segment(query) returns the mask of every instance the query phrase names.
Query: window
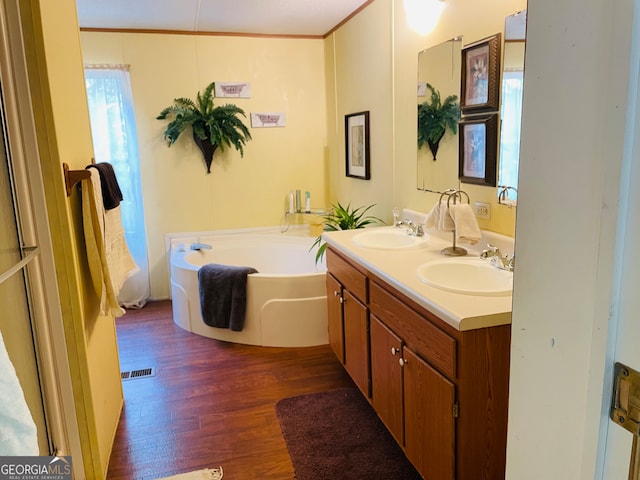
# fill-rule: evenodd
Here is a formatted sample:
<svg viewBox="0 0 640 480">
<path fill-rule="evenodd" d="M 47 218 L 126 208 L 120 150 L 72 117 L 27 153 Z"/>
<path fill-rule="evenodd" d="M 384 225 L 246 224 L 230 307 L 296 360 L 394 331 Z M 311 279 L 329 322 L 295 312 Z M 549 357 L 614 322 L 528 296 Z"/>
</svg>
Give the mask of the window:
<svg viewBox="0 0 640 480">
<path fill-rule="evenodd" d="M 145 224 L 144 219 L 138 146 L 135 118 L 128 65 L 94 65 L 85 67 L 85 76 L 95 157 L 95 162 L 108 162 L 113 166 L 124 200 L 120 203 L 123 227 L 128 247 L 140 270 L 126 281 L 118 297 L 119 304 L 127 308 L 141 308 L 146 302 L 150 294 Z"/>
</svg>

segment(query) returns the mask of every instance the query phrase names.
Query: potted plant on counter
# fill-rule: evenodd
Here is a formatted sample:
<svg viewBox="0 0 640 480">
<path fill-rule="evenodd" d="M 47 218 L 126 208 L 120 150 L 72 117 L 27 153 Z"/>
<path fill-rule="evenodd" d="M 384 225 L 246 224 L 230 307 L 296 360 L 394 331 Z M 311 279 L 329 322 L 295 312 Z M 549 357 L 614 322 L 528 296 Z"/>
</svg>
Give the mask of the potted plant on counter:
<svg viewBox="0 0 640 480">
<path fill-rule="evenodd" d="M 448 128 L 455 136 L 460 116 L 460 109 L 457 95 L 449 95 L 442 103 L 441 99 L 440 92 L 427 82 L 426 86 L 431 92 L 430 101 L 426 101 L 418 105 L 418 148 L 421 148 L 426 142 L 432 154 L 435 162 L 440 142 Z"/>
<path fill-rule="evenodd" d="M 324 222 L 323 231 L 334 231 L 364 228 L 368 225 L 376 223 L 384 223 L 380 218 L 366 214 L 375 204 L 364 206 L 352 209 L 349 203 L 345 208 L 338 202 L 336 206 L 332 204 L 330 212 L 323 216 Z M 327 245 L 323 240 L 320 234 L 315 241 L 311 248 L 318 247 L 315 258 L 316 265 L 322 259 L 325 253 Z"/>
<path fill-rule="evenodd" d="M 169 119 L 170 121 L 164 133 L 164 137 L 169 147 L 178 139 L 183 131 L 191 127 L 194 141 L 203 154 L 207 169 L 207 173 L 211 173 L 210 169 L 214 153 L 218 147 L 223 151 L 227 147 L 233 146 L 243 156 L 245 143 L 251 139 L 251 134 L 239 116 L 246 117 L 245 112 L 240 108 L 232 104 L 214 106 L 215 90 L 215 81 L 208 85 L 203 93 L 198 92 L 195 101 L 187 98 L 175 98 L 173 105 L 163 109 L 156 119 L 162 120 Z"/>
</svg>

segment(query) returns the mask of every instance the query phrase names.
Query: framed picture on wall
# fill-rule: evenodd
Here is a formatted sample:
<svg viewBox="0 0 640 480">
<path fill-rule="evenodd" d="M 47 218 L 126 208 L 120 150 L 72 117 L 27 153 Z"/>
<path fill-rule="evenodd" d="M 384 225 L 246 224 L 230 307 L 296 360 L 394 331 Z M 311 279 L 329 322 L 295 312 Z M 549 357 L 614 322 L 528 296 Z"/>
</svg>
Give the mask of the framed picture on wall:
<svg viewBox="0 0 640 480">
<path fill-rule="evenodd" d="M 369 129 L 369 111 L 345 115 L 345 137 L 346 159 L 346 176 L 356 178 L 370 180 Z"/>
<path fill-rule="evenodd" d="M 462 49 L 461 82 L 461 105 L 462 114 L 499 110 L 501 34 L 497 33 L 493 36 L 467 46 Z"/>
<path fill-rule="evenodd" d="M 498 113 L 494 114 L 463 118 L 459 125 L 459 178 L 461 182 L 489 186 L 496 186 L 497 156 L 498 130 Z"/>
</svg>

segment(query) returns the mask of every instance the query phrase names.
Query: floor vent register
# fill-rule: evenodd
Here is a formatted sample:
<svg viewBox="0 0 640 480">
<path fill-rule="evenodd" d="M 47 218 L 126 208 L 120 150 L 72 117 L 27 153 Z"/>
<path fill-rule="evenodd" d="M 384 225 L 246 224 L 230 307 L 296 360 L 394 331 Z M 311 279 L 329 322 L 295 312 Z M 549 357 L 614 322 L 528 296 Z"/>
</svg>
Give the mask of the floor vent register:
<svg viewBox="0 0 640 480">
<path fill-rule="evenodd" d="M 132 380 L 140 378 L 152 377 L 155 376 L 155 370 L 152 366 L 151 367 L 142 369 L 126 371 L 121 372 L 121 378 L 123 381 L 128 380 Z"/>
</svg>

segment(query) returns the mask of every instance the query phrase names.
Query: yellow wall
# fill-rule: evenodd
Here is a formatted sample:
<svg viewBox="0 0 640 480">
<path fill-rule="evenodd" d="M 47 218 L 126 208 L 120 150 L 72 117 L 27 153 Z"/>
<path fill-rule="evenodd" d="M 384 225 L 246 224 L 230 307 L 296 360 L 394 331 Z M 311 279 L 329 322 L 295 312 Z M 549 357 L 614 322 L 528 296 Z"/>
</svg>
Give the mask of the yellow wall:
<svg viewBox="0 0 640 480">
<path fill-rule="evenodd" d="M 326 131 L 323 40 L 147 34 L 81 32 L 84 63 L 129 64 L 137 123 L 149 254 L 152 298 L 167 297 L 169 293 L 164 235 L 173 232 L 190 232 L 243 227 L 278 225 L 282 222 L 286 199 L 291 188 L 311 192 L 312 207 L 326 207 Z M 216 151 L 211 175 L 207 175 L 201 154 L 187 133 L 168 149 L 161 136 L 168 122 L 156 120 L 156 116 L 177 97 L 193 98 L 212 81 L 251 82 L 251 98 L 217 98 L 215 104 L 233 103 L 245 110 L 247 117 L 253 112 L 285 112 L 287 126 L 276 128 L 250 128 L 253 139 L 246 145 L 244 159 L 234 150 Z"/>
<path fill-rule="evenodd" d="M 524 108 L 527 129 L 523 129 L 523 166 L 522 205 L 518 236 L 529 238 L 519 256 L 528 275 L 517 277 L 514 292 L 514 329 L 507 478 L 593 478 L 596 453 L 608 330 L 616 208 L 608 208 L 617 204 L 624 129 L 624 97 L 627 92 L 627 49 L 631 44 L 631 9 L 610 9 L 599 0 L 589 0 L 581 7 L 585 15 L 576 16 L 573 5 L 546 0 L 532 3 L 530 57 L 529 109 Z M 501 31 L 504 16 L 524 7 L 525 1 L 502 2 L 501 6 L 469 0 L 449 0 L 441 24 L 429 38 L 415 35 L 406 28 L 400 0 L 378 0 L 325 41 L 324 64 L 319 68 L 329 81 L 326 91 L 328 117 L 322 169 L 333 199 L 353 198 L 357 202 L 379 201 L 386 211 L 392 203 L 424 210 L 434 200 L 415 190 L 415 72 L 417 51 L 463 33 L 467 42 Z M 78 193 L 69 199 L 65 196 L 60 164 L 65 161 L 80 169 L 91 154 L 84 97 L 73 0 L 26 0 L 20 3 L 28 52 L 31 83 L 58 280 L 87 478 L 103 478 L 119 398 L 114 377 L 113 324 L 95 313 L 95 299 L 82 287 L 88 280 L 79 225 Z M 343 113 L 367 109 L 376 114 L 375 145 L 371 182 L 344 179 Z M 166 59 L 166 75 L 178 77 L 186 73 L 172 68 L 176 61 L 150 40 L 146 53 L 140 51 L 140 65 Z M 595 115 L 574 115 L 584 107 L 584 98 L 596 98 L 604 90 L 610 94 L 594 105 Z M 514 211 L 494 216 L 493 226 L 512 231 Z M 570 412 L 556 407 L 577 392 L 587 392 L 587 401 L 577 400 Z M 569 258 L 556 245 L 558 237 L 581 249 Z M 493 202 L 495 190 L 477 187 L 469 191 L 476 200 L 486 195 Z M 561 101 L 568 105 L 556 119 L 547 113 Z M 152 86 L 163 83 L 161 75 L 143 85 L 151 96 Z M 159 192 L 150 208 L 162 212 Z M 606 29 L 600 25 L 622 25 L 626 28 Z M 156 143 L 144 147 L 166 152 Z M 585 80 L 575 89 L 575 75 Z M 189 87 L 202 88 L 200 78 Z M 556 441 L 541 444 L 550 434 Z M 614 23 L 612 11 L 623 16 Z M 541 259 L 538 251 L 553 252 Z M 152 167 L 145 175 L 156 178 Z"/>
<path fill-rule="evenodd" d="M 86 478 L 105 479 L 108 462 L 123 401 L 113 317 L 99 317 L 96 296 L 88 287 L 91 283 L 87 266 L 82 230 L 79 196 L 77 190 L 69 199 L 66 195 L 62 167 L 64 161 L 73 169 L 82 169 L 93 157 L 86 98 L 84 92 L 82 64 L 74 0 L 61 0 L 54 2 L 33 0 L 20 3 L 27 55 L 32 102 L 38 138 L 38 148 L 43 176 L 62 312 L 65 325 L 65 333 Z"/>
<path fill-rule="evenodd" d="M 437 199 L 436 195 L 416 190 L 416 137 L 415 92 L 417 77 L 417 55 L 420 50 L 436 45 L 458 35 L 462 35 L 464 45 L 503 31 L 505 17 L 526 8 L 526 0 L 512 0 L 501 2 L 478 2 L 474 0 L 449 0 L 436 30 L 426 36 L 421 36 L 408 28 L 402 0 L 376 0 L 352 20 L 326 39 L 327 50 L 333 50 L 328 59 L 333 65 L 327 65 L 328 77 L 335 79 L 333 86 L 335 90 L 328 97 L 336 101 L 327 108 L 335 113 L 335 117 L 329 116 L 330 128 L 338 131 L 334 141 L 337 145 L 331 147 L 331 170 L 330 199 L 344 202 L 353 201 L 354 205 L 377 203 L 377 216 L 390 221 L 392 206 L 408 207 L 420 211 L 428 211 Z M 344 115 L 358 109 L 372 111 L 371 160 L 371 182 L 344 178 L 344 142 L 340 125 Z M 496 189 L 462 184 L 472 200 L 492 203 L 492 217 L 490 222 L 480 220 L 481 227 L 514 236 L 516 210 L 497 205 Z"/>
<path fill-rule="evenodd" d="M 376 203 L 372 213 L 388 221 L 393 205 L 427 212 L 437 197 L 416 190 L 416 135 L 415 92 L 418 52 L 462 33 L 465 44 L 504 30 L 504 17 L 526 7 L 526 0 L 513 0 L 502 2 L 449 1 L 440 23 L 431 36 L 421 36 L 408 29 L 401 0 L 377 0 L 324 40 L 101 32 L 81 32 L 84 63 L 129 63 L 136 114 L 149 252 L 152 298 L 168 297 L 169 291 L 164 234 L 280 224 L 287 194 L 293 187 L 311 191 L 313 207 L 325 207 L 337 201 L 355 206 Z M 168 149 L 161 138 L 166 124 L 154 117 L 176 97 L 192 97 L 212 81 L 251 82 L 252 99 L 230 99 L 247 112 L 282 111 L 288 116 L 286 128 L 250 129 L 254 139 L 247 144 L 244 159 L 236 151 L 216 152 L 211 175 L 206 174 L 201 155 L 190 138 L 181 139 Z M 362 111 L 370 111 L 371 181 L 345 177 L 344 115 Z M 492 221 L 481 221 L 481 227 L 513 235 L 516 209 L 496 205 L 496 189 L 464 185 L 472 200 L 492 203 Z"/>
<path fill-rule="evenodd" d="M 370 213 L 381 218 L 389 217 L 391 213 L 394 168 L 393 155 L 393 98 L 392 53 L 391 4 L 389 0 L 376 0 L 324 41 L 327 52 L 327 84 L 328 98 L 332 99 L 328 104 L 328 131 L 333 133 L 330 137 L 330 199 L 332 203 L 339 202 L 344 205 L 351 203 L 352 207 L 375 204 Z M 370 120 L 370 181 L 345 177 L 345 115 L 369 110 Z"/>
<path fill-rule="evenodd" d="M 463 35 L 463 46 L 503 31 L 505 17 L 526 8 L 527 0 L 511 0 L 499 2 L 479 2 L 475 0 L 448 0 L 444 11 L 438 25 L 430 35 L 424 36 L 419 35 L 407 28 L 404 10 L 401 1 L 395 0 L 395 59 L 396 134 L 395 155 L 397 172 L 396 179 L 396 203 L 421 211 L 428 211 L 436 200 L 434 194 L 416 191 L 414 183 L 416 132 L 416 124 L 415 115 L 408 115 L 415 111 L 415 83 L 417 76 L 417 54 L 421 49 L 431 47 L 458 35 Z M 496 188 L 461 184 L 462 188 L 469 193 L 472 202 L 479 201 L 491 203 L 491 221 L 478 220 L 481 227 L 511 236 L 515 235 L 515 223 L 516 209 L 497 205 Z"/>
</svg>

